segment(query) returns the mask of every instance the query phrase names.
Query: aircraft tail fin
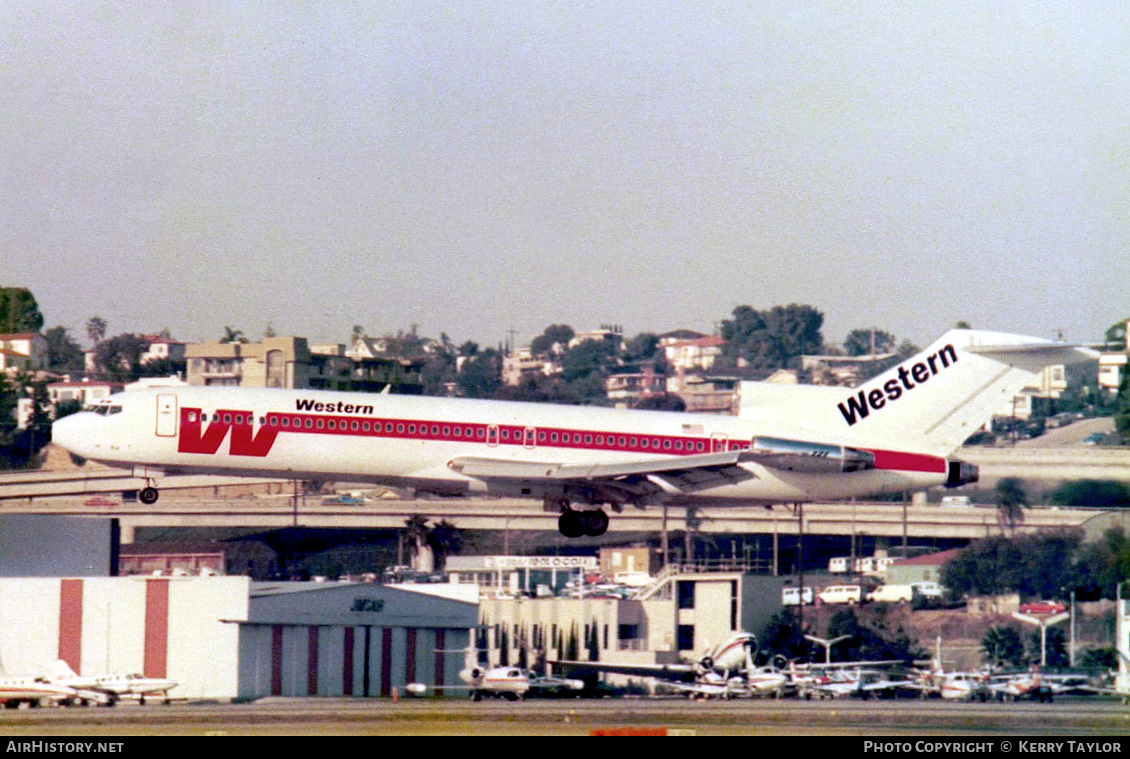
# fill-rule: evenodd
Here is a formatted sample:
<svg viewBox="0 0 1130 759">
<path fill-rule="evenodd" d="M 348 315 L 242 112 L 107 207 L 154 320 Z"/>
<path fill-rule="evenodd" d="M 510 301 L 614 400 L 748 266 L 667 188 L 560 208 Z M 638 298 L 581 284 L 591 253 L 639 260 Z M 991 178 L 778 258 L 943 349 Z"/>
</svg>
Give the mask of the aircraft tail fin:
<svg viewBox="0 0 1130 759">
<path fill-rule="evenodd" d="M 793 437 L 798 426 L 849 445 L 869 445 L 949 455 L 996 414 L 1007 410 L 1014 399 L 1045 367 L 1096 359 L 1098 354 L 1090 349 L 1021 335 L 962 329 L 949 331 L 921 352 L 857 387 L 787 386 L 753 388 L 751 393 L 745 385 L 764 385 L 768 383 L 742 383 L 742 414 L 772 424 L 793 425 Z M 770 404 L 787 409 L 788 418 L 773 415 Z M 747 393 L 755 402 L 746 407 Z"/>
<path fill-rule="evenodd" d="M 79 677 L 65 660 L 59 659 L 54 664 L 51 669 L 50 677 L 58 679 Z"/>
</svg>

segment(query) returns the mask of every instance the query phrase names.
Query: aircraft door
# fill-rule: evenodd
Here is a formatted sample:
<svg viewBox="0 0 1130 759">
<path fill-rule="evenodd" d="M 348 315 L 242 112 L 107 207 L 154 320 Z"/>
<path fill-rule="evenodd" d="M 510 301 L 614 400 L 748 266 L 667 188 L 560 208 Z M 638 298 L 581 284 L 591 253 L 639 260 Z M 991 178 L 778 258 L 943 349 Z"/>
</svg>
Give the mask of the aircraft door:
<svg viewBox="0 0 1130 759">
<path fill-rule="evenodd" d="M 172 437 L 177 435 L 177 395 L 171 394 L 158 394 L 156 401 L 156 432 L 157 436 Z"/>
<path fill-rule="evenodd" d="M 536 428 L 530 427 L 526 427 L 524 431 L 523 442 L 524 447 L 528 449 L 534 448 L 536 444 Z"/>
<path fill-rule="evenodd" d="M 714 433 L 712 436 L 712 441 L 711 452 L 717 453 L 718 452 L 725 452 L 728 448 L 728 439 L 725 433 Z"/>
<path fill-rule="evenodd" d="M 491 447 L 496 447 L 499 443 L 499 426 L 496 424 L 492 424 L 487 426 L 487 445 Z"/>
</svg>

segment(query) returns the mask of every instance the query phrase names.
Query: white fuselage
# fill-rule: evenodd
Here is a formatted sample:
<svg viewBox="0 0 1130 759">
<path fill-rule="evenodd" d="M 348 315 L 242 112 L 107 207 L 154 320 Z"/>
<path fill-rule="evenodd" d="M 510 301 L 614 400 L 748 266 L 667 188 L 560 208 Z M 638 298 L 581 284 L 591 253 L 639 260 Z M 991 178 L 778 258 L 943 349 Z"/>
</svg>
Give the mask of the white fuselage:
<svg viewBox="0 0 1130 759">
<path fill-rule="evenodd" d="M 36 702 L 42 699 L 56 700 L 76 698 L 80 693 L 75 689 L 65 685 L 49 682 L 41 678 L 0 678 L 0 703 Z"/>
<path fill-rule="evenodd" d="M 488 481 L 463 474 L 450 466 L 454 459 L 467 457 L 514 462 L 591 465 L 643 462 L 746 449 L 757 435 L 788 435 L 792 430 L 758 428 L 751 420 L 724 415 L 619 410 L 542 404 L 299 390 L 192 387 L 150 389 L 111 396 L 97 407 L 55 422 L 53 440 L 75 454 L 107 464 L 135 469 L 135 475 L 156 479 L 167 473 L 207 473 L 364 481 L 449 494 L 487 494 L 534 497 L 562 497 L 541 479 Z M 751 476 L 686 493 L 663 494 L 668 503 L 786 502 L 838 498 L 937 485 L 947 481 L 946 460 L 936 455 L 870 448 L 876 467 L 849 473 L 785 471 L 748 461 L 740 465 Z"/>
</svg>

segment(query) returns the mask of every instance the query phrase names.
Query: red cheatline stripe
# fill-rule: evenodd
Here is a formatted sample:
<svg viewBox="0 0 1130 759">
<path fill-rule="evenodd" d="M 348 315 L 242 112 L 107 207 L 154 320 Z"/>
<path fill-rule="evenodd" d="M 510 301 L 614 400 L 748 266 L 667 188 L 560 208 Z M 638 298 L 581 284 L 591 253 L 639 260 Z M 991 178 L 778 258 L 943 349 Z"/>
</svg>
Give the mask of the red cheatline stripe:
<svg viewBox="0 0 1130 759">
<path fill-rule="evenodd" d="M 260 430 L 267 429 L 273 434 L 286 432 L 292 433 L 397 439 L 436 440 L 482 444 L 487 442 L 488 427 L 497 427 L 497 446 L 551 448 L 583 450 L 625 451 L 658 455 L 694 455 L 711 451 L 718 442 L 723 450 L 744 450 L 750 447 L 749 441 L 730 439 L 716 441 L 709 437 L 660 435 L 625 432 L 503 425 L 432 420 L 373 418 L 282 412 L 270 412 L 265 418 L 266 425 L 260 425 Z M 946 460 L 937 456 L 876 449 L 867 449 L 876 456 L 876 469 L 941 473 L 947 470 Z M 240 426 L 250 428 L 253 417 L 250 411 L 220 410 L 211 415 L 206 428 L 217 447 L 229 428 Z M 182 426 L 190 426 L 200 435 L 201 422 L 188 421 L 191 413 L 199 414 L 201 409 L 183 408 Z M 265 455 L 270 445 L 265 445 L 258 455 Z M 237 417 L 244 421 L 241 426 L 233 423 Z M 225 413 L 230 422 L 222 422 Z"/>
<path fill-rule="evenodd" d="M 940 473 L 945 473 L 947 469 L 947 459 L 935 456 L 894 451 L 868 449 L 875 457 L 875 469 Z"/>
</svg>

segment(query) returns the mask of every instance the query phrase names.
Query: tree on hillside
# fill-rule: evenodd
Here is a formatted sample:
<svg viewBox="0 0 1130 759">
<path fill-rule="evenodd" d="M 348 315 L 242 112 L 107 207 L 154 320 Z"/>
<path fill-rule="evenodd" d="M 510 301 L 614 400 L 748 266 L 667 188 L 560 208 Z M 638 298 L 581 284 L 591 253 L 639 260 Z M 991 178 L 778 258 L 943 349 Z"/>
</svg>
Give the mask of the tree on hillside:
<svg viewBox="0 0 1130 759">
<path fill-rule="evenodd" d="M 896 339 L 891 333 L 881 330 L 873 329 L 855 329 L 850 332 L 844 342 L 844 349 L 848 356 L 862 356 L 895 352 Z"/>
<path fill-rule="evenodd" d="M 1125 370 L 1123 375 L 1115 401 L 1114 425 L 1120 444 L 1125 445 L 1130 444 L 1130 370 Z"/>
<path fill-rule="evenodd" d="M 462 368 L 457 379 L 458 386 L 463 396 L 471 398 L 492 398 L 501 386 L 501 356 L 493 347 L 478 352 L 463 363 Z"/>
<path fill-rule="evenodd" d="M 1051 503 L 1062 506 L 1070 506 L 1104 508 L 1123 508 L 1130 507 L 1130 486 L 1115 480 L 1082 479 L 1063 483 L 1052 490 L 1048 495 L 1048 499 Z"/>
<path fill-rule="evenodd" d="M 21 287 L 0 287 L 0 334 L 34 333 L 39 331 L 44 323 L 44 319 L 38 308 L 35 298 L 29 289 Z"/>
<path fill-rule="evenodd" d="M 576 335 L 572 327 L 566 324 L 555 324 L 546 328 L 542 334 L 534 338 L 530 345 L 531 352 L 536 356 L 546 356 L 552 352 L 555 345 L 559 345 L 563 348 L 567 346 L 570 340 Z"/>
<path fill-rule="evenodd" d="M 1104 336 L 1109 349 L 1114 350 L 1124 350 L 1127 346 L 1126 340 L 1127 336 L 1127 323 L 1130 322 L 1130 318 L 1118 321 L 1107 329 Z"/>
<path fill-rule="evenodd" d="M 824 346 L 821 331 L 823 314 L 810 306 L 792 304 L 788 306 L 776 306 L 762 313 L 746 305 L 736 307 L 732 313 L 733 318 L 722 321 L 721 336 L 727 341 L 722 353 L 728 363 L 737 368 L 745 368 L 755 373 L 764 374 L 792 365 L 804 354 L 820 353 Z"/>
<path fill-rule="evenodd" d="M 888 629 L 889 619 L 884 606 L 872 616 L 869 624 L 862 623 L 854 609 L 838 610 L 830 619 L 825 637 L 830 639 L 845 635 L 851 636 L 832 650 L 831 658 L 836 661 L 868 660 L 873 659 L 885 660 L 892 659 L 909 660 L 925 658 L 926 653 L 915 644 L 900 624 L 893 630 Z"/>
<path fill-rule="evenodd" d="M 1066 587 L 1076 587 L 1080 578 L 1079 558 L 1083 532 L 1076 530 L 1063 530 L 1008 538 L 1001 536 L 987 538 L 974 542 L 945 564 L 942 569 L 942 583 L 957 597 L 968 595 L 996 595 L 1009 592 L 1016 592 L 1026 597 L 1055 598 Z"/>
<path fill-rule="evenodd" d="M 82 371 L 84 367 L 84 355 L 80 346 L 68 335 L 65 327 L 58 326 L 46 330 L 44 334 L 47 344 L 47 369 L 58 373 Z"/>
<path fill-rule="evenodd" d="M 671 411 L 682 412 L 686 411 L 686 403 L 678 395 L 670 393 L 657 393 L 642 398 L 631 407 L 637 409 Z"/>
<path fill-rule="evenodd" d="M 140 376 L 141 356 L 149 347 L 148 341 L 140 335 L 125 333 L 102 341 L 95 348 L 95 364 L 107 380 L 114 381 L 134 381 Z"/>
<path fill-rule="evenodd" d="M 623 352 L 623 361 L 629 366 L 637 368 L 650 364 L 660 371 L 665 363 L 665 358 L 663 352 L 659 347 L 659 337 L 653 333 L 641 333 L 625 342 Z"/>
</svg>

